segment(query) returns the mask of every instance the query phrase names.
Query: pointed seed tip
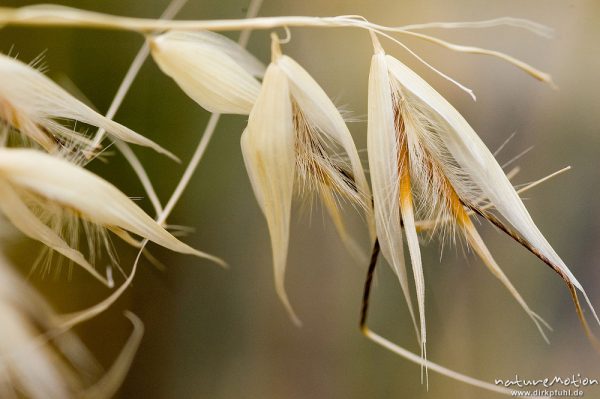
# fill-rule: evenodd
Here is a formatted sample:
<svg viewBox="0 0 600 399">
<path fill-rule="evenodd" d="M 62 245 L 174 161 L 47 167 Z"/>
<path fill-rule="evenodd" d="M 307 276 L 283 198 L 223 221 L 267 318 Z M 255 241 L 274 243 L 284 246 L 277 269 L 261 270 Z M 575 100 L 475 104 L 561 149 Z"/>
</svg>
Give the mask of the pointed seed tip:
<svg viewBox="0 0 600 399">
<path fill-rule="evenodd" d="M 228 270 L 230 269 L 230 265 L 226 262 L 222 260 L 219 259 L 219 262 L 216 262 L 217 264 L 223 268 L 223 269 Z"/>
<path fill-rule="evenodd" d="M 228 270 L 230 269 L 230 267 L 228 263 L 224 260 L 218 257 L 210 255 L 207 258 L 206 254 L 201 255 L 212 261 L 222 268 Z"/>
<path fill-rule="evenodd" d="M 161 147 L 161 149 L 160 153 L 161 153 L 169 158 L 175 162 L 179 164 L 181 164 L 181 159 L 175 155 L 171 152 L 167 150 L 166 150 Z"/>
<path fill-rule="evenodd" d="M 206 259 L 215 263 L 219 266 L 225 269 L 226 269 L 230 268 L 226 261 L 216 256 L 195 249 L 190 247 L 188 247 L 186 251 L 179 251 L 182 253 L 195 256 L 201 258 Z"/>
<path fill-rule="evenodd" d="M 297 328 L 301 328 L 303 325 L 302 321 L 294 314 L 295 315 L 290 315 L 291 319 L 293 323 Z"/>
</svg>

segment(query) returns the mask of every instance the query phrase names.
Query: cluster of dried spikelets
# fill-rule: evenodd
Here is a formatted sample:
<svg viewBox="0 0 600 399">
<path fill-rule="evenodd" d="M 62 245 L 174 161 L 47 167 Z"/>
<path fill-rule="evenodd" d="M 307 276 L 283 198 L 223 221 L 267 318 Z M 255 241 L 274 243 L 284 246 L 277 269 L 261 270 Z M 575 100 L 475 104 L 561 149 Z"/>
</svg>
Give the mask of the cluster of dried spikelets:
<svg viewBox="0 0 600 399">
<path fill-rule="evenodd" d="M 254 193 L 266 219 L 271 239 L 276 291 L 295 322 L 300 323 L 285 293 L 284 282 L 292 205 L 295 196 L 316 196 L 322 201 L 346 247 L 357 254 L 362 251 L 345 228 L 340 208 L 343 201 L 362 211 L 370 232 L 371 245 L 376 242 L 397 276 L 407 302 L 421 348 L 419 363 L 439 371 L 439 367 L 426 360 L 425 284 L 418 233 L 425 230 L 463 237 L 494 275 L 504 284 L 544 335 L 544 321 L 530 309 L 492 257 L 470 218 L 475 214 L 484 217 L 518 241 L 554 269 L 568 283 L 580 312 L 575 289 L 585 291 L 537 228 L 501 167 L 460 113 L 418 75 L 393 56 L 386 55 L 376 36 L 390 37 L 391 32 L 410 34 L 458 51 L 492 55 L 503 59 L 548 83 L 550 77 L 509 56 L 487 50 L 459 46 L 413 31 L 424 26 L 389 29 L 353 17 L 265 19 L 252 25 L 252 20 L 212 24 L 198 20 L 197 24 L 120 18 L 58 7 L 27 7 L 20 9 L 0 9 L 0 24 L 96 26 L 135 30 L 145 34 L 150 51 L 158 66 L 203 108 L 216 114 L 248 114 L 248 126 L 241 135 L 242 153 Z M 18 230 L 80 266 L 110 288 L 113 280 L 97 271 L 93 262 L 100 247 L 111 253 L 108 231 L 141 250 L 149 240 L 177 252 L 205 257 L 221 264 L 221 260 L 187 246 L 164 229 L 165 216 L 154 220 L 111 184 L 83 168 L 99 154 L 98 141 L 74 129 L 76 125 L 94 126 L 106 132 L 113 141 L 147 146 L 172 158 L 176 157 L 155 143 L 92 110 L 34 68 L 0 54 L 0 120 L 3 146 L 0 150 L 0 211 Z M 0 394 L 31 397 L 108 396 L 115 389 L 134 352 L 139 336 L 140 323 L 131 315 L 137 330 L 114 366 L 98 383 L 85 382 L 81 371 L 94 366 L 90 355 L 47 305 L 6 268 L 4 259 L 0 264 L 0 315 L 4 326 L 0 335 Z M 343 117 L 321 87 L 297 62 L 282 53 L 278 37 L 272 34 L 272 59 L 267 68 L 237 43 L 207 29 L 267 28 L 287 25 L 342 26 L 369 30 L 374 48 L 369 79 L 368 152 L 371 186 L 364 172 L 358 152 Z M 403 245 L 405 234 L 417 298 L 417 312 L 413 308 Z M 78 240 L 83 232 L 87 241 L 88 257 L 79 250 Z M 541 27 L 520 21 L 520 25 L 539 32 Z M 518 22 L 506 20 L 484 23 L 480 26 Z M 377 341 L 377 336 L 365 329 L 366 333 Z"/>
<path fill-rule="evenodd" d="M 0 118 L 4 144 L 0 150 L 0 207 L 5 218 L 24 234 L 42 243 L 49 249 L 62 255 L 83 268 L 104 284 L 112 288 L 113 281 L 99 273 L 93 265 L 97 249 L 104 246 L 110 251 L 109 231 L 133 245 L 141 245 L 130 233 L 175 251 L 215 259 L 211 256 L 195 250 L 174 237 L 117 188 L 80 166 L 94 157 L 95 149 L 91 140 L 73 129 L 73 123 L 83 123 L 105 129 L 112 138 L 150 147 L 172 156 L 158 145 L 125 127 L 104 117 L 77 100 L 34 68 L 4 55 L 0 57 L 0 75 L 2 79 L 0 90 Z M 2 258 L 1 283 L 2 335 L 0 339 L 2 380 L 0 391 L 3 397 L 8 396 L 11 390 L 35 398 L 82 396 L 107 396 L 113 388 L 114 380 L 85 387 L 80 380 L 83 362 L 91 359 L 79 341 L 73 336 L 60 331 L 61 325 L 46 303 L 14 276 L 6 266 L 7 261 Z M 88 259 L 78 248 L 81 225 L 85 233 L 89 255 Z M 122 356 L 132 358 L 137 342 L 132 342 L 124 351 Z M 9 145 L 13 141 L 22 144 L 16 147 Z M 139 321 L 134 318 L 136 329 L 140 329 Z M 139 342 L 140 332 L 133 335 Z M 62 364 L 69 360 L 73 365 Z M 11 140 L 14 135 L 21 140 Z"/>
</svg>

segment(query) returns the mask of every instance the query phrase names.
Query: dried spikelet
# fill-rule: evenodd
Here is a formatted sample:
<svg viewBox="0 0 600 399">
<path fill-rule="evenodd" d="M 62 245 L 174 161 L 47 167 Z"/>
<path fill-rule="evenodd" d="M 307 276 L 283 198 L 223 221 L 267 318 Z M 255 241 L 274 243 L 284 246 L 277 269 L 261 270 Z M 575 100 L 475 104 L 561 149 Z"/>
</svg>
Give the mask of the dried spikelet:
<svg viewBox="0 0 600 399">
<path fill-rule="evenodd" d="M 119 236 L 131 242 L 131 238 L 125 232 L 130 232 L 174 251 L 208 258 L 222 265 L 221 260 L 192 248 L 176 239 L 114 186 L 90 172 L 68 162 L 34 150 L 20 149 L 0 149 L 0 209 L 9 220 L 26 235 L 41 242 L 84 268 L 98 279 L 108 284 L 104 277 L 97 273 L 88 260 L 75 248 L 67 242 L 68 237 L 76 238 L 77 234 L 68 229 L 74 225 L 67 220 L 75 217 L 93 225 L 113 231 Z M 105 237 L 105 233 L 100 233 L 100 237 Z M 88 239 L 92 239 L 92 235 L 88 234 Z"/>
<path fill-rule="evenodd" d="M 100 369 L 93 357 L 83 343 L 72 332 L 60 330 L 57 323 L 59 318 L 42 297 L 20 279 L 7 265 L 6 259 L 0 258 L 0 317 L 2 321 L 0 332 L 0 397 L 5 398 L 57 399 L 70 398 L 107 398 L 112 396 L 120 385 L 128 370 L 141 338 L 143 327 L 137 317 L 126 313 L 134 325 L 134 332 L 109 370 L 95 383 L 91 378 L 100 375 Z"/>
<path fill-rule="evenodd" d="M 127 142 L 149 147 L 172 158 L 177 159 L 175 156 L 150 140 L 119 124 L 99 114 L 72 96 L 36 69 L 10 57 L 0 54 L 0 124 L 6 128 L 12 129 L 34 141 L 43 147 L 46 151 L 55 153 L 65 148 L 69 151 L 76 149 L 83 153 L 89 153 L 93 151 L 91 140 L 84 135 L 74 131 L 75 124 L 82 123 L 105 129 L 111 136 Z"/>
<path fill-rule="evenodd" d="M 293 319 L 298 321 L 289 303 L 284 286 L 284 278 L 289 238 L 289 227 L 292 201 L 295 189 L 301 192 L 314 192 L 321 198 L 342 237 L 348 245 L 350 238 L 345 231 L 337 202 L 344 199 L 364 210 L 370 222 L 371 218 L 369 202 L 370 192 L 353 140 L 341 116 L 327 95 L 302 67 L 290 58 L 281 54 L 277 37 L 273 37 L 273 60 L 267 69 L 260 94 L 250 115 L 248 125 L 242 136 L 241 144 L 246 166 L 255 194 L 267 221 L 271 238 L 277 292 Z M 334 154 L 341 151 L 348 161 Z"/>
<path fill-rule="evenodd" d="M 22 397 L 20 395 L 30 398 L 70 398 L 83 387 L 77 372 L 90 374 L 97 367 L 87 350 L 73 334 L 66 333 L 60 335 L 52 342 L 46 342 L 41 335 L 53 327 L 54 314 L 44 300 L 9 269 L 5 259 L 0 259 L 0 314 L 2 321 L 0 332 L 0 397 Z"/>
<path fill-rule="evenodd" d="M 559 274 L 572 283 L 583 292 L 581 285 L 546 240 L 534 223 L 517 193 L 492 154 L 463 117 L 438 93 L 422 79 L 407 67 L 392 57 L 386 56 L 390 73 L 404 89 L 402 92 L 408 100 L 426 112 L 440 130 L 435 134 L 430 135 L 438 144 L 429 144 L 429 149 L 435 145 L 443 146 L 442 150 L 448 158 L 442 157 L 439 162 L 440 170 L 445 173 L 449 183 L 456 192 L 462 204 L 477 212 L 481 208 L 480 202 L 491 204 L 534 249 L 553 264 Z"/>
<path fill-rule="evenodd" d="M 193 32 L 170 31 L 164 34 L 148 38 L 153 58 L 164 73 L 172 78 L 184 92 L 201 106 L 211 112 L 230 114 L 249 114 L 260 90 L 260 84 L 256 78 L 264 75 L 264 66 L 252 55 L 236 43 L 221 35 L 209 31 Z"/>
<path fill-rule="evenodd" d="M 421 327 L 422 356 L 425 356 L 425 301 L 424 280 L 415 217 L 453 221 L 449 232 L 459 231 L 489 269 L 507 288 L 534 322 L 545 339 L 543 327 L 548 325 L 530 309 L 492 257 L 471 220 L 468 211 L 472 210 L 507 230 L 503 223 L 485 209 L 492 205 L 517 232 L 511 235 L 555 269 L 566 281 L 583 291 L 580 285 L 534 224 L 517 193 L 490 151 L 455 108 L 421 78 L 398 60 L 385 54 L 375 39 L 376 54 L 372 58 L 369 89 L 369 135 L 368 140 L 369 162 L 373 187 L 376 225 L 384 257 L 393 265 L 403 263 L 401 225 L 406 233 L 416 287 Z"/>
</svg>

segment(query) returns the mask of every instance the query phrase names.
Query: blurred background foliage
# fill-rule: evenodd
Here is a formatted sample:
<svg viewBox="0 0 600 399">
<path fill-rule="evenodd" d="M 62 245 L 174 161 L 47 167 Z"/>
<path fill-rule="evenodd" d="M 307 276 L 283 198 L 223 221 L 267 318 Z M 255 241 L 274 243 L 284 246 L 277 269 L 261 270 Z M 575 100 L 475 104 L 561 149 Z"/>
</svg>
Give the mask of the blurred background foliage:
<svg viewBox="0 0 600 399">
<path fill-rule="evenodd" d="M 151 250 L 168 268 L 162 273 L 144 260 L 132 287 L 113 309 L 76 329 L 105 366 L 111 362 L 131 330 L 121 311 L 129 308 L 143 319 L 147 332 L 119 397 L 170 398 L 478 398 L 495 396 L 431 373 L 428 393 L 420 382 L 419 367 L 389 353 L 362 337 L 357 328 L 366 265 L 357 264 L 343 249 L 330 222 L 317 205 L 298 204 L 294 213 L 287 277 L 288 293 L 305 325 L 298 329 L 289 321 L 274 292 L 268 231 L 251 191 L 238 146 L 245 117 L 226 116 L 189 187 L 169 221 L 196 229 L 183 240 L 200 249 L 224 258 L 232 268 L 225 272 L 209 262 L 170 253 L 152 245 Z M 475 90 L 477 102 L 421 65 L 395 45 L 384 41 L 387 50 L 414 68 L 458 108 L 493 151 L 514 131 L 517 135 L 499 155 L 501 164 L 533 144 L 535 148 L 516 163 L 523 168 L 515 182 L 528 182 L 570 164 L 573 170 L 527 193 L 526 205 L 543 232 L 587 289 L 593 302 L 600 307 L 600 210 L 598 206 L 600 137 L 600 54 L 598 50 L 600 3 L 594 0 L 473 1 L 397 0 L 265 1 L 260 15 L 322 15 L 360 14 L 379 24 L 398 25 L 423 22 L 476 20 L 507 16 L 528 18 L 555 28 L 557 36 L 550 41 L 514 28 L 433 32 L 448 40 L 505 51 L 551 73 L 561 90 L 554 91 L 506 64 L 491 58 L 458 54 L 407 38 L 404 42 L 438 68 Z M 480 229 L 491 251 L 529 304 L 555 328 L 547 346 L 518 304 L 464 246 L 443 248 L 435 239 L 424 248 L 429 336 L 428 353 L 431 360 L 486 381 L 514 376 L 542 377 L 574 373 L 599 378 L 598 358 L 580 328 L 566 288 L 550 269 L 506 237 L 483 223 Z M 4 28 L 0 35 L 0 49 L 27 62 L 44 51 L 49 76 L 71 90 L 74 86 L 104 113 L 143 38 L 133 33 L 78 29 L 38 29 Z M 188 98 L 148 60 L 115 119 L 154 140 L 181 156 L 180 166 L 147 150 L 136 149 L 164 202 L 168 198 L 203 131 L 209 115 Z M 285 52 L 299 61 L 336 101 L 361 121 L 349 125 L 366 164 L 367 78 L 371 52 L 368 35 L 361 31 L 294 28 Z M 397 280 L 383 264 L 378 273 L 369 322 L 374 330 L 416 352 L 418 348 Z M 29 278 L 62 312 L 75 311 L 103 299 L 109 293 L 76 267 L 71 275 L 64 266 L 58 276 L 42 276 L 34 271 Z M 75 0 L 56 3 L 88 9 L 138 17 L 157 17 L 167 5 L 166 0 Z M 190 0 L 179 16 L 186 19 L 243 18 L 247 0 Z M 106 163 L 96 162 L 89 167 L 115 184 L 131 197 L 144 197 L 144 191 L 119 153 Z M 5 228 L 3 244 L 26 276 L 36 257 L 39 246 Z M 268 32 L 255 32 L 248 47 L 261 59 L 268 62 Z M 122 267 L 129 272 L 136 251 L 116 242 Z M 353 233 L 367 246 L 365 228 L 352 209 L 348 211 Z M 33 1 L 3 0 L 2 6 L 23 6 Z M 139 204 L 150 212 L 149 202 L 142 198 Z M 598 387 L 585 396 L 598 395 Z"/>
</svg>

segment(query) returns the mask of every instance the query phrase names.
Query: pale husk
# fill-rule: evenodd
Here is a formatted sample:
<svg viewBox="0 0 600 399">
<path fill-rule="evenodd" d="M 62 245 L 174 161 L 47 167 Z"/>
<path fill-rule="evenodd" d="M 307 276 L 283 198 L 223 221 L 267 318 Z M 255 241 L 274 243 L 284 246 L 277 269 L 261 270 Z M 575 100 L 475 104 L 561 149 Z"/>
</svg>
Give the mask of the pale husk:
<svg viewBox="0 0 600 399">
<path fill-rule="evenodd" d="M 426 82 L 402 63 L 391 56 L 387 56 L 386 60 L 390 68 L 390 72 L 402 86 L 430 108 L 438 117 L 437 123 L 443 124 L 445 133 L 442 138 L 446 147 L 459 165 L 486 198 L 503 217 L 538 251 L 556 265 L 560 272 L 578 288 L 583 290 L 581 285 L 573 275 L 566 265 L 550 245 L 536 226 L 520 198 L 492 154 L 468 123 L 455 108 Z"/>
<path fill-rule="evenodd" d="M 57 336 L 52 345 L 43 338 L 42 334 L 54 328 L 54 313 L 45 301 L 29 286 L 22 281 L 9 267 L 6 259 L 0 257 L 0 316 L 2 323 L 0 330 L 0 381 L 0 397 L 10 397 L 17 392 L 33 399 L 58 398 L 73 398 L 76 392 L 81 389 L 83 383 L 77 373 L 89 374 L 95 371 L 96 365 L 88 351 L 74 334 L 66 333 Z"/>
<path fill-rule="evenodd" d="M 69 149 L 74 146 L 85 151 L 93 151 L 90 140 L 84 136 L 73 131 L 73 126 L 66 126 L 62 124 L 66 121 L 72 121 L 72 125 L 79 122 L 98 127 L 107 131 L 110 136 L 131 143 L 149 147 L 172 158 L 177 159 L 174 155 L 152 141 L 126 127 L 111 120 L 101 115 L 71 95 L 36 69 L 8 56 L 0 54 L 0 78 L 2 82 L 0 89 L 0 120 L 36 142 L 48 151 L 55 152 L 65 146 Z"/>
<path fill-rule="evenodd" d="M 185 93 L 202 107 L 211 112 L 229 114 L 249 114 L 260 90 L 260 84 L 255 77 L 261 77 L 264 71 L 264 66 L 253 56 L 239 45 L 223 36 L 212 32 L 203 31 L 199 32 L 185 32 L 171 31 L 164 34 L 148 38 L 153 58 L 165 74 L 172 78 Z"/>
<path fill-rule="evenodd" d="M 174 251 L 208 258 L 218 263 L 223 264 L 218 258 L 196 250 L 176 239 L 117 188 L 94 174 L 78 166 L 35 150 L 21 149 L 0 149 L 0 206 L 4 214 L 24 233 L 66 256 L 98 277 L 93 268 L 78 250 L 69 246 L 61 236 L 43 223 L 24 200 L 29 195 L 37 196 L 61 208 L 75 213 L 83 220 L 108 229 L 122 229 L 147 239 Z M 38 207 L 42 207 L 45 201 L 40 201 Z"/>
<path fill-rule="evenodd" d="M 266 218 L 271 239 L 276 290 L 280 298 L 295 321 L 299 322 L 289 302 L 284 285 L 284 280 L 289 240 L 289 231 L 295 172 L 294 132 L 292 122 L 292 110 L 287 77 L 278 65 L 272 64 L 266 70 L 262 89 L 250 114 L 247 128 L 242 135 L 241 144 L 246 167 L 257 200 Z"/>
<path fill-rule="evenodd" d="M 294 321 L 298 320 L 290 305 L 284 289 L 284 277 L 289 239 L 289 229 L 291 205 L 294 194 L 315 196 L 321 200 L 332 219 L 342 241 L 357 259 L 367 259 L 360 247 L 347 231 L 339 207 L 339 202 L 346 201 L 364 211 L 370 228 L 374 225 L 370 202 L 370 190 L 352 137 L 340 113 L 317 82 L 297 63 L 280 52 L 276 36 L 273 40 L 273 60 L 267 70 L 260 95 L 250 115 L 248 126 L 242 137 L 242 149 L 246 165 L 255 194 L 269 225 L 273 252 L 276 286 L 277 291 Z M 373 228 L 370 235 L 374 239 Z"/>
</svg>

